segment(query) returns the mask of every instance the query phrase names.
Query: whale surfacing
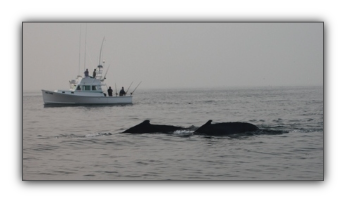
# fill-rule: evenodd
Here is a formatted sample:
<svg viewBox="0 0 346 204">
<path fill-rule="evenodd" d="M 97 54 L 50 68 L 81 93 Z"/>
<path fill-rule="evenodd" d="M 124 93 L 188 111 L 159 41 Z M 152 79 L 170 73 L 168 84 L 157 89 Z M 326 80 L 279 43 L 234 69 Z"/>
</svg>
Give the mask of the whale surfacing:
<svg viewBox="0 0 346 204">
<path fill-rule="evenodd" d="M 185 130 L 185 128 L 175 126 L 167 125 L 156 125 L 150 124 L 150 120 L 146 120 L 141 123 L 124 131 L 123 133 L 144 134 L 142 133 L 172 133 L 177 130 Z"/>
<path fill-rule="evenodd" d="M 227 122 L 211 124 L 212 120 L 210 120 L 193 132 L 193 134 L 198 135 L 222 136 L 224 136 L 241 133 L 251 132 L 259 130 L 259 128 L 253 124 L 242 122 Z M 162 133 L 169 134 L 174 132 L 178 130 L 193 130 L 190 128 L 185 128 L 177 126 L 165 125 L 158 125 L 150 124 L 150 120 L 146 120 L 141 123 L 130 128 L 122 132 L 123 133 L 141 134 L 146 133 Z"/>
<path fill-rule="evenodd" d="M 218 136 L 235 134 L 249 132 L 258 130 L 258 127 L 254 125 L 249 123 L 239 122 L 231 122 L 219 123 L 211 124 L 212 120 L 209 120 L 208 122 L 203 125 L 194 132 L 194 134 L 211 135 Z"/>
</svg>

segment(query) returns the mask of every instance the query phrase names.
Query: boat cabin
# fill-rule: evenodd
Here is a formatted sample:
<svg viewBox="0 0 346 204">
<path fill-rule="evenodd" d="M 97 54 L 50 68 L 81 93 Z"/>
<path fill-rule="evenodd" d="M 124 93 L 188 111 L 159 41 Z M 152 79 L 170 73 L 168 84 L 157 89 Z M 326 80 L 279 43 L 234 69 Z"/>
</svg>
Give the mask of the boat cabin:
<svg viewBox="0 0 346 204">
<path fill-rule="evenodd" d="M 69 81 L 70 85 L 70 90 L 56 90 L 55 92 L 63 93 L 65 94 L 84 95 L 95 95 L 95 94 L 99 95 L 103 95 L 103 93 L 102 86 L 106 86 L 102 82 L 98 77 L 94 78 L 89 76 L 82 78 L 79 74 L 76 79 L 72 80 Z"/>
<path fill-rule="evenodd" d="M 103 66 L 99 64 L 98 69 L 94 69 L 96 70 L 96 74 L 95 78 L 91 77 L 90 75 L 83 78 L 81 77 L 83 76 L 78 75 L 76 79 L 70 81 L 70 89 L 71 91 L 75 91 L 97 92 L 102 92 L 102 86 L 106 85 L 101 83 L 103 82 L 102 78 L 102 70 Z"/>
</svg>

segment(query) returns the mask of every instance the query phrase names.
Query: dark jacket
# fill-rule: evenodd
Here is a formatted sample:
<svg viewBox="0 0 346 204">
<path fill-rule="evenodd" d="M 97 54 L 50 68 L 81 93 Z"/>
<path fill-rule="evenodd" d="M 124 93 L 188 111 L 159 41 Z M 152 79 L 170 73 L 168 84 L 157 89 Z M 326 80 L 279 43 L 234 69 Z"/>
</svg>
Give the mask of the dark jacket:
<svg viewBox="0 0 346 204">
<path fill-rule="evenodd" d="M 121 91 L 119 93 L 120 96 L 122 96 L 126 94 L 127 93 L 123 90 L 125 89 L 121 89 Z"/>
<path fill-rule="evenodd" d="M 108 95 L 111 96 L 112 96 L 112 93 L 113 91 L 110 87 L 108 90 Z"/>
</svg>

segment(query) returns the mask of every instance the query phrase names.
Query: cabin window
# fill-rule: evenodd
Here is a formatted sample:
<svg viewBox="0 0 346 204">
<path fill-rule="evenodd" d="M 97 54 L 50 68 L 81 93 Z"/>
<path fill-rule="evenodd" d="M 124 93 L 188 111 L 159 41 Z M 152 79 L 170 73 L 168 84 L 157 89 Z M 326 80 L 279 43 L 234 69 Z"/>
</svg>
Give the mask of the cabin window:
<svg viewBox="0 0 346 204">
<path fill-rule="evenodd" d="M 96 90 L 96 86 L 92 86 L 92 90 Z"/>
<path fill-rule="evenodd" d="M 90 91 L 90 86 L 84 86 L 84 90 Z"/>
<path fill-rule="evenodd" d="M 80 86 L 78 84 L 77 89 L 77 90 L 81 90 Z"/>
</svg>

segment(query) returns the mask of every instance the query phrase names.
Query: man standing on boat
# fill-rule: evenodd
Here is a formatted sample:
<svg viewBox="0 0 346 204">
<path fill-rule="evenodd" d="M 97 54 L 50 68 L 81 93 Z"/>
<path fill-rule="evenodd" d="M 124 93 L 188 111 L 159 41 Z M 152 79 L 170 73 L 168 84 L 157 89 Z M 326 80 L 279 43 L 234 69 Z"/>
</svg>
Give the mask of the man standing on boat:
<svg viewBox="0 0 346 204">
<path fill-rule="evenodd" d="M 112 95 L 113 89 L 112 91 L 111 87 L 109 87 L 108 92 L 108 96 L 112 96 Z"/>
<path fill-rule="evenodd" d="M 85 77 L 87 77 L 89 76 L 89 72 L 87 68 L 85 72 L 84 71 Z"/>
<path fill-rule="evenodd" d="M 96 69 L 94 69 L 93 76 L 94 79 L 96 76 Z"/>
<path fill-rule="evenodd" d="M 120 96 L 122 96 L 126 95 L 126 91 L 125 93 L 124 88 L 123 86 L 121 90 L 119 93 Z"/>
</svg>

